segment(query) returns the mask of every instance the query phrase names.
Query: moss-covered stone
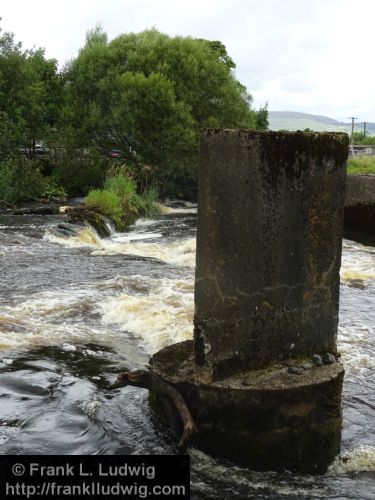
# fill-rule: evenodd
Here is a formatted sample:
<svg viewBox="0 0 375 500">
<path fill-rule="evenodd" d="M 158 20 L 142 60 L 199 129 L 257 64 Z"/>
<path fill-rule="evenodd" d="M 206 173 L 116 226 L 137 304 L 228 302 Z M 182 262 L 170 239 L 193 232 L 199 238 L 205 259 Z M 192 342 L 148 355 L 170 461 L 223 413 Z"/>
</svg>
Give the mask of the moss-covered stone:
<svg viewBox="0 0 375 500">
<path fill-rule="evenodd" d="M 100 237 L 108 237 L 110 234 L 110 230 L 104 216 L 97 212 L 79 207 L 75 209 L 68 211 L 67 221 L 74 224 L 89 225 L 94 228 Z"/>
</svg>

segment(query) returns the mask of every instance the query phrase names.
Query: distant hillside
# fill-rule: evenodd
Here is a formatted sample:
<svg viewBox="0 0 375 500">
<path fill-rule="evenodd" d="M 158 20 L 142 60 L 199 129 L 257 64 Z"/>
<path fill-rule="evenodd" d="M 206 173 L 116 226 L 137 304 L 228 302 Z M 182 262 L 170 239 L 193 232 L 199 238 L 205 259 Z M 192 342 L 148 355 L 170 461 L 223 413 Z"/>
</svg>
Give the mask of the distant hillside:
<svg viewBox="0 0 375 500">
<path fill-rule="evenodd" d="M 286 111 L 269 111 L 269 126 L 270 130 L 304 130 L 308 128 L 314 131 L 334 131 L 345 132 L 350 134 L 351 130 L 351 123 L 340 122 L 331 118 L 319 115 L 314 115 L 305 113 Z M 375 135 L 375 123 L 367 122 L 367 131 L 368 135 Z M 363 122 L 355 122 L 355 131 L 359 132 L 363 132 Z"/>
</svg>

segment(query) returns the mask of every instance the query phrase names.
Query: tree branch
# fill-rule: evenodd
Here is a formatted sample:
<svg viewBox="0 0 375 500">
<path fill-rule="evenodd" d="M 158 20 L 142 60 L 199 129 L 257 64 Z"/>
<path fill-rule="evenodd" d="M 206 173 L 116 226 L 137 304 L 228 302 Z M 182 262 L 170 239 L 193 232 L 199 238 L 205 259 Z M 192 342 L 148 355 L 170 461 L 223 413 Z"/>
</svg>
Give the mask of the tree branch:
<svg viewBox="0 0 375 500">
<path fill-rule="evenodd" d="M 180 451 L 185 451 L 194 433 L 198 432 L 192 416 L 184 400 L 181 395 L 172 385 L 167 382 L 159 375 L 153 372 L 142 370 L 137 370 L 133 372 L 120 373 L 117 379 L 118 385 L 123 386 L 128 385 L 150 389 L 168 398 L 173 404 L 182 422 L 183 430 L 180 440 L 177 446 Z"/>
</svg>

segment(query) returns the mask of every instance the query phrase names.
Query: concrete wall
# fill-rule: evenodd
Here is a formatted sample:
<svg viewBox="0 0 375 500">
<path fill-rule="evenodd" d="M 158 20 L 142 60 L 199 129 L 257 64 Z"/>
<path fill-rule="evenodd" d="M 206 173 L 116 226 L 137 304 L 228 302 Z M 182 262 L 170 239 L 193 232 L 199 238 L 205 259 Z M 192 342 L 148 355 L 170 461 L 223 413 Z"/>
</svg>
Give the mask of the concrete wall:
<svg viewBox="0 0 375 500">
<path fill-rule="evenodd" d="M 357 205 L 358 203 L 366 205 L 371 203 L 375 203 L 375 175 L 348 175 L 346 183 L 345 207 L 350 206 Z"/>
<path fill-rule="evenodd" d="M 335 352 L 338 317 L 339 277 L 345 180 L 345 164 L 348 152 L 347 134 L 329 133 L 292 133 L 227 130 L 204 130 L 201 136 L 201 161 L 199 179 L 196 282 L 195 289 L 195 360 L 197 367 L 197 379 L 206 382 L 219 379 L 245 368 L 260 367 L 271 361 L 316 352 Z"/>
<path fill-rule="evenodd" d="M 358 229 L 371 234 L 375 235 L 375 175 L 348 175 L 346 183 L 345 209 L 344 216 L 344 222 L 346 227 L 351 228 Z"/>
</svg>

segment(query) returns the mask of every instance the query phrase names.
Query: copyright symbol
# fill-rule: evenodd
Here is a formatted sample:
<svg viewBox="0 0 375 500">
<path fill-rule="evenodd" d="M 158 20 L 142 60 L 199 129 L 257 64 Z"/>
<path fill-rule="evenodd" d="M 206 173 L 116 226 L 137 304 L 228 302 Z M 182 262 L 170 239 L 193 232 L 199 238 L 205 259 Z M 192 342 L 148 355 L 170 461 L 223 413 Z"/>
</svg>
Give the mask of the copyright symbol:
<svg viewBox="0 0 375 500">
<path fill-rule="evenodd" d="M 17 477 L 24 475 L 25 471 L 25 466 L 21 464 L 17 463 L 12 466 L 12 472 L 14 476 L 19 476 Z"/>
</svg>

